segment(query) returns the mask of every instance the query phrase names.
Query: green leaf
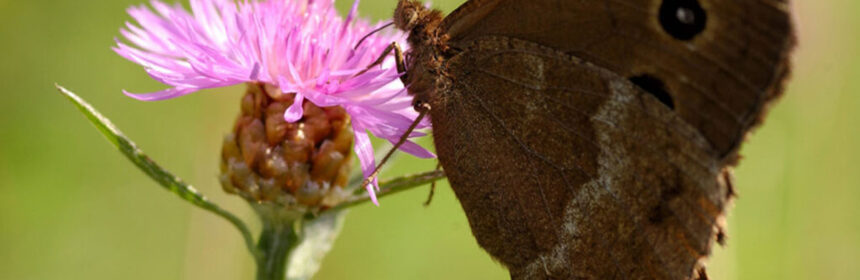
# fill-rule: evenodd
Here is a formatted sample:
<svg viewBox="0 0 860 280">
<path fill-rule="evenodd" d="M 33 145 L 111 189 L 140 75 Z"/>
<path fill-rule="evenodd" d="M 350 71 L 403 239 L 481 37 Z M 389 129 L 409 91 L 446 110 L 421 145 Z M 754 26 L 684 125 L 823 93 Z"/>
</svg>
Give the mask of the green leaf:
<svg viewBox="0 0 860 280">
<path fill-rule="evenodd" d="M 379 182 L 380 189 L 377 193 L 377 197 L 380 198 L 427 184 L 446 178 L 443 170 L 436 170 L 427 172 L 403 176 Z M 323 213 L 331 211 L 338 211 L 370 201 L 370 197 L 364 190 L 364 188 L 357 188 L 356 193 L 352 198 L 332 208 L 323 211 Z M 351 185 L 359 185 L 364 179 L 358 178 L 348 184 Z"/>
<path fill-rule="evenodd" d="M 130 140 L 125 136 L 105 117 L 84 100 L 75 94 L 59 85 L 55 85 L 59 92 L 67 97 L 107 139 L 111 143 L 137 167 L 167 190 L 177 195 L 182 199 L 192 204 L 226 219 L 240 231 L 250 252 L 258 259 L 258 254 L 249 230 L 242 220 L 210 201 L 191 186 L 161 167 L 147 156 Z"/>
</svg>

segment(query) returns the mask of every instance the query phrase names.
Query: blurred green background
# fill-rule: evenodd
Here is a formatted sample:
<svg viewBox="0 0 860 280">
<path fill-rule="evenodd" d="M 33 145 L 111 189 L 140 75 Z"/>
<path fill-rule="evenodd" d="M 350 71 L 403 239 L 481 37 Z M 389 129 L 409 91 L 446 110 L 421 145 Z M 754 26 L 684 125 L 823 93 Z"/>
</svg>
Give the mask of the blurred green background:
<svg viewBox="0 0 860 280">
<path fill-rule="evenodd" d="M 0 0 L 0 169 L 0 279 L 251 279 L 254 267 L 236 231 L 224 220 L 192 207 L 156 186 L 114 150 L 66 100 L 54 91 L 53 82 L 61 83 L 90 101 L 159 162 L 193 184 L 212 199 L 249 220 L 255 219 L 248 206 L 236 197 L 223 194 L 216 179 L 221 137 L 229 130 L 237 112 L 241 86 L 212 90 L 177 99 L 152 103 L 135 101 L 121 94 L 121 88 L 139 92 L 162 89 L 140 67 L 117 56 L 109 48 L 127 16 L 124 9 L 143 0 L 93 1 L 44 0 L 28 1 Z M 860 3 L 850 0 L 811 1 L 793 1 L 800 44 L 796 52 L 794 77 L 786 95 L 772 111 L 766 123 L 751 136 L 742 153 L 745 157 L 736 173 L 739 198 L 731 212 L 728 247 L 716 249 L 709 271 L 713 279 L 860 279 L 860 93 L 860 19 L 856 16 Z M 446 183 L 442 184 L 431 207 L 421 207 L 428 189 L 422 188 L 384 199 L 380 208 L 364 205 L 350 212 L 343 232 L 316 279 L 505 279 L 508 274 L 475 245 L 466 220 Z M 365 1 L 360 10 L 363 16 L 381 19 L 390 16 L 395 0 Z M 436 162 L 403 156 L 389 176 L 432 169 Z M 434 5 L 449 12 L 463 0 L 435 0 Z M 352 1 L 339 1 L 343 11 Z"/>
</svg>

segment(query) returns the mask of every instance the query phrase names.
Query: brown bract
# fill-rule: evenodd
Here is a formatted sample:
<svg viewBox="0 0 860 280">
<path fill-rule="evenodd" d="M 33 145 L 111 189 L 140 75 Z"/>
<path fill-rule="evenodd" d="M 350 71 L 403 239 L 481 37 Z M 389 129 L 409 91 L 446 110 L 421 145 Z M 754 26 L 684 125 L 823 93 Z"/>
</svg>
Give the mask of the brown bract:
<svg viewBox="0 0 860 280">
<path fill-rule="evenodd" d="M 254 203 L 272 203 L 282 207 L 300 211 L 308 210 L 313 211 L 332 207 L 348 198 L 349 192 L 344 190 L 349 174 L 353 136 L 348 116 L 342 107 L 318 107 L 306 99 L 303 104 L 303 117 L 294 123 L 284 121 L 284 113 L 294 100 L 294 94 L 282 92 L 275 87 L 259 83 L 248 83 L 246 92 L 241 101 L 241 110 L 235 124 L 233 132 L 225 137 L 222 149 L 221 182 L 225 191 L 237 194 Z"/>
<path fill-rule="evenodd" d="M 417 101 L 429 103 L 436 153 L 465 212 L 477 241 L 493 257 L 509 268 L 513 279 L 667 279 L 704 278 L 704 261 L 718 235 L 723 236 L 724 213 L 732 196 L 730 167 L 736 163 L 738 147 L 750 129 L 762 119 L 766 108 L 782 91 L 782 84 L 789 72 L 788 57 L 793 41 L 787 1 L 669 0 L 624 0 L 590 1 L 568 0 L 470 0 L 444 19 L 417 1 L 400 0 L 394 18 L 396 26 L 410 32 L 406 84 Z"/>
</svg>

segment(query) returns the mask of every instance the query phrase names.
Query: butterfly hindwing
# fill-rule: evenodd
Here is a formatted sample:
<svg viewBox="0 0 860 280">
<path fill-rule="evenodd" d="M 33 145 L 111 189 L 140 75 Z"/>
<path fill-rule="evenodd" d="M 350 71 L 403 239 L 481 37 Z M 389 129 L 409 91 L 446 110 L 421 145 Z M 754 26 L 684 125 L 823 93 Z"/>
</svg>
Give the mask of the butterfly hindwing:
<svg viewBox="0 0 860 280">
<path fill-rule="evenodd" d="M 706 255 L 716 232 L 716 225 L 727 199 L 726 188 L 715 179 L 721 171 L 717 160 L 706 153 L 707 141 L 654 98 L 642 92 L 625 78 L 576 58 L 530 42 L 501 37 L 486 37 L 475 41 L 447 63 L 452 85 L 431 102 L 435 145 L 450 182 L 466 213 L 479 244 L 510 269 L 513 277 L 529 279 L 582 277 L 599 279 L 628 277 L 665 278 L 688 278 L 701 257 Z"/>
</svg>

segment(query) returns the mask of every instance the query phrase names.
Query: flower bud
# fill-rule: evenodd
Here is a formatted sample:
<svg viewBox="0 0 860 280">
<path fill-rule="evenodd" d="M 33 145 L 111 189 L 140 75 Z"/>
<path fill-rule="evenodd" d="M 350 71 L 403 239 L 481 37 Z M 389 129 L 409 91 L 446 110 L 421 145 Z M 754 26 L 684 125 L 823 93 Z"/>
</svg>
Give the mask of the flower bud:
<svg viewBox="0 0 860 280">
<path fill-rule="evenodd" d="M 220 179 L 225 192 L 241 195 L 246 200 L 257 203 L 275 203 L 290 209 L 305 212 L 333 207 L 347 198 L 350 193 L 344 189 L 349 175 L 353 142 L 353 134 L 346 111 L 339 106 L 320 107 L 304 99 L 302 118 L 292 123 L 285 121 L 284 113 L 295 101 L 295 93 L 283 93 L 276 87 L 261 83 L 248 83 L 245 95 L 241 98 L 241 109 L 232 133 L 226 136 L 223 143 Z"/>
</svg>

